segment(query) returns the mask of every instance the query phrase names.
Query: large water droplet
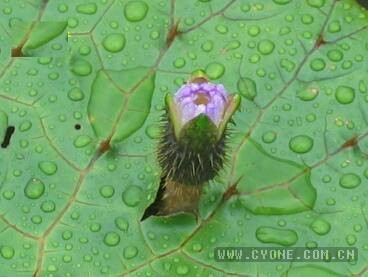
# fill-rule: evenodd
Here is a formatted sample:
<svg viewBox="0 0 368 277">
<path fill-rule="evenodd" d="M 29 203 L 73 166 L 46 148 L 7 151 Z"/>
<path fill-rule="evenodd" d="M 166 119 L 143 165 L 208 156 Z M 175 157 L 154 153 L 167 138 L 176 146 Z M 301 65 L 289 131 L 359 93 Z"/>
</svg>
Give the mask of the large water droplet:
<svg viewBox="0 0 368 277">
<path fill-rule="evenodd" d="M 271 40 L 265 39 L 263 40 L 261 40 L 258 44 L 258 49 L 261 54 L 266 55 L 271 54 L 273 51 L 275 46 L 273 42 Z"/>
<path fill-rule="evenodd" d="M 297 93 L 298 98 L 304 101 L 311 101 L 315 99 L 318 95 L 319 94 L 319 90 L 316 88 L 312 87 L 308 87 L 308 88 L 302 90 Z"/>
<path fill-rule="evenodd" d="M 265 132 L 262 136 L 262 141 L 265 143 L 271 143 L 275 141 L 277 137 L 277 133 L 273 131 L 269 131 Z"/>
<path fill-rule="evenodd" d="M 107 198 L 111 198 L 114 194 L 115 191 L 113 186 L 109 185 L 104 185 L 106 186 L 102 186 L 99 191 L 102 197 Z"/>
<path fill-rule="evenodd" d="M 143 191 L 140 187 L 133 185 L 128 187 L 124 190 L 124 191 L 122 195 L 122 199 L 124 203 L 128 206 L 132 207 L 137 206 L 140 202 L 142 198 Z"/>
<path fill-rule="evenodd" d="M 296 243 L 298 239 L 298 235 L 297 234 L 294 230 L 288 229 L 283 229 L 271 227 L 258 227 L 256 231 L 256 238 L 260 241 L 264 243 L 273 243 L 285 246 L 290 246 Z"/>
<path fill-rule="evenodd" d="M 48 161 L 42 161 L 44 162 L 39 162 L 38 166 L 41 171 L 47 175 L 53 175 L 55 174 L 57 170 L 57 166 L 56 163 Z"/>
<path fill-rule="evenodd" d="M 115 34 L 110 34 L 105 37 L 102 42 L 103 47 L 108 51 L 114 53 L 120 52 L 124 48 L 126 43 L 126 39 L 124 35 L 119 33 L 113 33 Z"/>
<path fill-rule="evenodd" d="M 126 4 L 124 10 L 124 14 L 127 20 L 132 22 L 136 22 L 140 21 L 144 19 L 148 11 L 148 6 L 145 2 L 141 1 L 130 1 L 130 2 Z"/>
<path fill-rule="evenodd" d="M 356 187 L 360 185 L 361 183 L 361 179 L 357 174 L 353 173 L 348 173 L 341 176 L 339 182 L 340 186 L 344 188 L 351 189 Z"/>
<path fill-rule="evenodd" d="M 292 151 L 300 154 L 309 152 L 312 149 L 313 145 L 313 140 L 311 137 L 304 135 L 300 135 L 293 137 L 289 142 L 289 146 Z"/>
<path fill-rule="evenodd" d="M 15 253 L 14 249 L 10 246 L 2 246 L 0 250 L 1 255 L 4 259 L 8 259 L 8 260 L 13 258 Z"/>
<path fill-rule="evenodd" d="M 325 1 L 326 0 L 307 0 L 307 3 L 311 6 L 317 8 L 321 8 L 323 5 L 324 7 Z"/>
<path fill-rule="evenodd" d="M 206 69 L 206 73 L 211 80 L 215 80 L 220 78 L 221 77 L 222 77 L 225 72 L 225 68 L 222 64 L 214 62 L 209 64 Z"/>
<path fill-rule="evenodd" d="M 45 186 L 43 182 L 41 180 L 34 178 L 33 178 L 29 180 L 24 190 L 25 196 L 32 199 L 36 199 L 40 198 L 43 194 L 45 190 Z"/>
<path fill-rule="evenodd" d="M 257 91 L 256 84 L 252 79 L 248 78 L 242 78 L 238 80 L 237 85 L 238 90 L 240 94 L 246 98 L 251 101 L 253 101 L 257 94 Z"/>
<path fill-rule="evenodd" d="M 84 93 L 80 88 L 76 87 L 72 88 L 71 88 L 68 93 L 68 98 L 73 101 L 80 101 L 84 99 Z"/>
<path fill-rule="evenodd" d="M 97 10 L 97 5 L 95 3 L 89 2 L 91 3 L 81 4 L 80 4 L 76 6 L 76 10 L 78 13 L 92 15 L 90 14 L 95 14 Z"/>
<path fill-rule="evenodd" d="M 311 223 L 310 228 L 316 233 L 320 235 L 324 235 L 328 233 L 329 232 L 331 228 L 330 223 L 323 219 L 319 219 L 315 220 Z"/>
<path fill-rule="evenodd" d="M 353 102 L 355 98 L 355 92 L 353 88 L 346 86 L 340 86 L 336 89 L 335 96 L 336 100 L 341 104 L 349 104 Z"/>
<path fill-rule="evenodd" d="M 317 58 L 315 59 L 313 59 L 310 64 L 311 69 L 315 71 L 322 71 L 325 67 L 326 64 L 325 63 L 323 59 Z"/>
<path fill-rule="evenodd" d="M 87 61 L 82 59 L 78 59 L 71 63 L 71 71 L 75 74 L 81 76 L 87 76 L 92 72 L 92 68 L 91 64 Z"/>
<path fill-rule="evenodd" d="M 106 233 L 104 239 L 104 243 L 108 246 L 112 246 L 110 247 L 118 245 L 120 241 L 120 237 L 119 234 L 118 234 L 114 232 L 110 232 Z"/>
</svg>

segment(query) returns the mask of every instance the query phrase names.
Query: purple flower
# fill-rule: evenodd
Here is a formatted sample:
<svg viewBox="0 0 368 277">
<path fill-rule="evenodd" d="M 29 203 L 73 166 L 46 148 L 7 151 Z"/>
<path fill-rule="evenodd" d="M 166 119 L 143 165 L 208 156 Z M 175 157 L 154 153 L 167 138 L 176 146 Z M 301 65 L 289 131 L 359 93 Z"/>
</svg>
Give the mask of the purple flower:
<svg viewBox="0 0 368 277">
<path fill-rule="evenodd" d="M 217 127 L 220 123 L 222 121 L 225 110 L 229 100 L 229 96 L 225 89 L 223 85 L 219 84 L 219 85 L 207 82 L 203 83 L 190 83 L 182 86 L 178 91 L 175 96 L 175 102 L 181 115 L 181 120 L 183 125 L 199 115 L 204 114 L 208 116 Z"/>
</svg>

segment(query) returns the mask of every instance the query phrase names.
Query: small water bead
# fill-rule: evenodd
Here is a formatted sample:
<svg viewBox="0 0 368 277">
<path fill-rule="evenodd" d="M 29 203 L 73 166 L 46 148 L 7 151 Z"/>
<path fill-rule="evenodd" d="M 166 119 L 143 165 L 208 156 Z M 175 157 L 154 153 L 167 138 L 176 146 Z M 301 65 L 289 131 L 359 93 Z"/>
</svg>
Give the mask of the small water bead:
<svg viewBox="0 0 368 277">
<path fill-rule="evenodd" d="M 338 49 L 332 49 L 327 52 L 327 57 L 332 61 L 337 62 L 342 60 L 344 56 L 342 51 Z"/>
<path fill-rule="evenodd" d="M 186 64 L 185 59 L 181 58 L 179 58 L 175 60 L 173 64 L 175 66 L 173 67 L 179 68 L 183 68 L 185 65 Z"/>
<path fill-rule="evenodd" d="M 69 230 L 64 230 L 66 231 L 63 231 L 62 235 L 62 239 L 64 240 L 68 240 L 72 238 L 73 236 L 73 232 Z"/>
<path fill-rule="evenodd" d="M 284 5 L 289 3 L 293 0 L 273 0 L 273 2 L 280 5 Z"/>
<path fill-rule="evenodd" d="M 313 140 L 311 137 L 304 135 L 299 135 L 290 139 L 289 144 L 289 148 L 294 152 L 299 154 L 303 154 L 308 152 L 312 149 L 313 145 Z"/>
<path fill-rule="evenodd" d="M 335 33 L 340 31 L 341 29 L 341 27 L 340 22 L 335 20 L 336 21 L 331 21 L 333 22 L 329 23 L 328 27 L 328 31 L 331 33 Z"/>
<path fill-rule="evenodd" d="M 81 14 L 85 14 L 90 15 L 95 14 L 97 11 L 97 5 L 95 3 L 91 2 L 90 3 L 82 4 L 77 5 L 76 7 L 76 11 Z"/>
<path fill-rule="evenodd" d="M 115 232 L 109 232 L 107 233 L 106 233 L 103 240 L 106 245 L 112 247 L 118 245 L 120 241 L 120 235 Z"/>
<path fill-rule="evenodd" d="M 348 60 L 345 60 L 342 64 L 342 66 L 341 64 L 342 69 L 346 70 L 351 68 L 353 65 L 352 61 Z"/>
<path fill-rule="evenodd" d="M 320 235 L 324 235 L 328 233 L 330 231 L 331 227 L 330 223 L 323 219 L 316 219 L 311 223 L 310 227 L 316 234 Z"/>
<path fill-rule="evenodd" d="M 129 259 L 131 259 L 137 256 L 138 252 L 138 249 L 134 246 L 128 246 L 124 248 L 123 253 L 124 258 Z"/>
<path fill-rule="evenodd" d="M 39 162 L 38 165 L 39 168 L 44 174 L 49 175 L 54 175 L 57 171 L 57 167 L 56 163 L 49 161 L 42 161 L 44 162 Z"/>
<path fill-rule="evenodd" d="M 125 218 L 121 217 L 116 217 L 118 218 L 115 218 L 114 222 L 116 227 L 120 230 L 125 232 L 127 231 L 129 227 L 129 223 Z"/>
<path fill-rule="evenodd" d="M 353 234 L 348 234 L 345 238 L 346 243 L 351 246 L 355 244 L 357 240 L 357 237 Z"/>
<path fill-rule="evenodd" d="M 110 185 L 104 185 L 106 186 L 102 186 L 99 191 L 102 197 L 106 198 L 110 198 L 114 195 L 115 191 L 114 187 Z"/>
<path fill-rule="evenodd" d="M 61 13 L 64 13 L 68 11 L 68 6 L 65 4 L 59 4 L 57 9 L 59 9 L 57 10 Z"/>
<path fill-rule="evenodd" d="M 143 196 L 143 190 L 139 187 L 134 185 L 130 185 L 132 186 L 127 187 L 122 194 L 122 199 L 125 204 L 130 207 L 134 207 L 138 205 L 140 203 Z"/>
<path fill-rule="evenodd" d="M 82 56 L 86 56 L 89 55 L 91 52 L 91 48 L 87 45 L 83 45 L 81 46 L 80 46 L 79 50 L 79 54 L 84 55 Z"/>
<path fill-rule="evenodd" d="M 148 11 L 148 6 L 145 2 L 141 1 L 131 1 L 127 3 L 124 8 L 124 14 L 127 20 L 131 22 L 138 22 L 144 19 L 145 18 Z"/>
<path fill-rule="evenodd" d="M 208 52 L 212 51 L 213 47 L 213 42 L 210 40 L 209 40 L 205 42 L 201 45 L 201 49 L 206 52 Z"/>
<path fill-rule="evenodd" d="M 45 190 L 45 186 L 43 182 L 41 180 L 34 178 L 33 178 L 29 180 L 25 187 L 24 192 L 25 196 L 31 199 L 36 199 L 40 198 L 43 194 Z"/>
<path fill-rule="evenodd" d="M 221 34 L 225 34 L 228 33 L 228 27 L 225 25 L 220 24 L 216 26 L 216 31 Z"/>
<path fill-rule="evenodd" d="M 262 136 L 262 141 L 265 143 L 272 143 L 276 140 L 277 136 L 277 133 L 273 131 L 269 131 L 265 132 Z"/>
<path fill-rule="evenodd" d="M 308 14 L 304 14 L 301 19 L 302 23 L 308 25 L 312 23 L 313 23 L 314 19 L 312 15 Z"/>
<path fill-rule="evenodd" d="M 35 224 L 41 224 L 42 222 L 42 217 L 37 215 L 31 217 L 31 222 Z"/>
<path fill-rule="evenodd" d="M 0 251 L 1 256 L 5 259 L 9 260 L 13 258 L 15 254 L 15 250 L 11 246 L 3 245 L 5 246 L 1 246 Z"/>
<path fill-rule="evenodd" d="M 178 265 L 176 269 L 176 273 L 179 275 L 187 275 L 189 272 L 189 267 L 187 265 L 181 264 L 182 265 Z"/>
<path fill-rule="evenodd" d="M 101 224 L 97 223 L 92 223 L 90 226 L 90 231 L 95 232 L 97 232 L 101 230 Z"/>
<path fill-rule="evenodd" d="M 160 37 L 160 33 L 157 31 L 155 30 L 150 33 L 150 37 L 152 40 L 156 40 Z"/>
<path fill-rule="evenodd" d="M 26 120 L 22 122 L 19 127 L 20 131 L 23 132 L 27 131 L 32 127 L 32 123 L 28 120 Z"/>
<path fill-rule="evenodd" d="M 2 197 L 3 195 L 4 199 L 9 200 L 13 199 L 15 195 L 15 192 L 14 191 L 6 190 L 2 193 Z"/>
<path fill-rule="evenodd" d="M 257 36 L 260 32 L 260 28 L 257 26 L 252 26 L 248 28 L 248 34 L 252 37 L 253 37 Z"/>
<path fill-rule="evenodd" d="M 86 146 L 91 143 L 92 140 L 89 136 L 85 135 L 81 135 L 79 136 L 74 140 L 73 145 L 77 148 L 82 148 Z"/>
<path fill-rule="evenodd" d="M 355 91 L 353 88 L 346 86 L 338 86 L 335 92 L 335 97 L 337 101 L 341 104 L 349 104 L 353 102 L 355 98 Z"/>
<path fill-rule="evenodd" d="M 326 65 L 323 59 L 317 58 L 315 59 L 313 59 L 310 64 L 311 69 L 315 71 L 322 71 L 325 67 Z"/>
<path fill-rule="evenodd" d="M 159 126 L 157 125 L 150 125 L 146 128 L 145 132 L 148 137 L 152 139 L 156 139 L 160 137 L 161 135 L 161 130 Z"/>
<path fill-rule="evenodd" d="M 68 20 L 68 27 L 73 28 L 77 27 L 79 23 L 78 19 L 74 17 L 69 17 Z"/>
<path fill-rule="evenodd" d="M 361 177 L 354 173 L 348 173 L 343 175 L 340 178 L 339 183 L 341 187 L 349 189 L 355 188 L 361 184 Z"/>
<path fill-rule="evenodd" d="M 104 39 L 103 38 L 102 44 L 105 49 L 106 50 L 112 53 L 116 53 L 122 51 L 124 48 L 126 43 L 126 39 L 124 35 L 125 34 L 118 33 L 115 33 L 107 35 Z"/>
<path fill-rule="evenodd" d="M 225 47 L 225 49 L 229 50 L 233 50 L 238 49 L 241 45 L 241 43 L 237 40 L 236 40 L 229 42 Z"/>
<path fill-rule="evenodd" d="M 44 212 L 49 213 L 55 211 L 55 202 L 54 202 L 51 200 L 46 200 L 48 201 L 44 201 L 41 205 L 41 210 Z"/>
</svg>

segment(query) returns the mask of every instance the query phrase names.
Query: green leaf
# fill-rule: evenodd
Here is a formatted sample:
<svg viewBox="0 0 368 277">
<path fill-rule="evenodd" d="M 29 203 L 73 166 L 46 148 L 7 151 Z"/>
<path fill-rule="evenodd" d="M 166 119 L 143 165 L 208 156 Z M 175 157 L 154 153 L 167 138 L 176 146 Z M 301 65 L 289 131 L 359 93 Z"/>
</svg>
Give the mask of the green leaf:
<svg viewBox="0 0 368 277">
<path fill-rule="evenodd" d="M 0 3 L 0 143 L 8 136 L 9 145 L 0 147 L 0 276 L 336 276 L 365 275 L 368 267 L 367 254 L 368 104 L 368 12 L 356 0 L 283 0 L 261 1 L 235 0 L 122 0 L 82 1 L 6 0 Z M 239 93 L 229 111 L 235 111 L 228 141 L 227 163 L 221 174 L 204 187 L 197 218 L 190 214 L 180 214 L 169 217 L 151 217 L 141 222 L 144 211 L 155 199 L 162 175 L 155 154 L 161 130 L 160 120 L 165 111 L 165 95 L 169 100 L 194 72 L 199 75 L 207 74 L 211 82 L 223 85 L 230 94 Z M 225 246 L 261 247 L 265 246 L 330 247 L 357 247 L 359 257 L 356 262 L 215 262 L 213 249 Z M 6 132 L 12 125 L 15 133 Z"/>
</svg>

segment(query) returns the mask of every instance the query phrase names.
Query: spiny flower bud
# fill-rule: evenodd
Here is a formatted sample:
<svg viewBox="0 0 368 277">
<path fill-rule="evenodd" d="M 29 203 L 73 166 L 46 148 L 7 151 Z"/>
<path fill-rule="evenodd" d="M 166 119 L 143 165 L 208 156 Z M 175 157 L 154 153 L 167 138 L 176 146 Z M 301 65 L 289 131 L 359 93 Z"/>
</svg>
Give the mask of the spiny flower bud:
<svg viewBox="0 0 368 277">
<path fill-rule="evenodd" d="M 173 181 L 179 184 L 192 186 L 201 185 L 215 177 L 218 172 L 223 166 L 225 151 L 226 126 L 234 112 L 236 111 L 240 103 L 240 99 L 239 95 L 229 95 L 222 84 L 218 84 L 210 83 L 205 77 L 201 76 L 194 79 L 180 88 L 173 98 L 170 94 L 166 96 L 167 120 L 164 132 L 159 144 L 158 159 L 163 171 L 163 175 L 169 180 Z"/>
</svg>

